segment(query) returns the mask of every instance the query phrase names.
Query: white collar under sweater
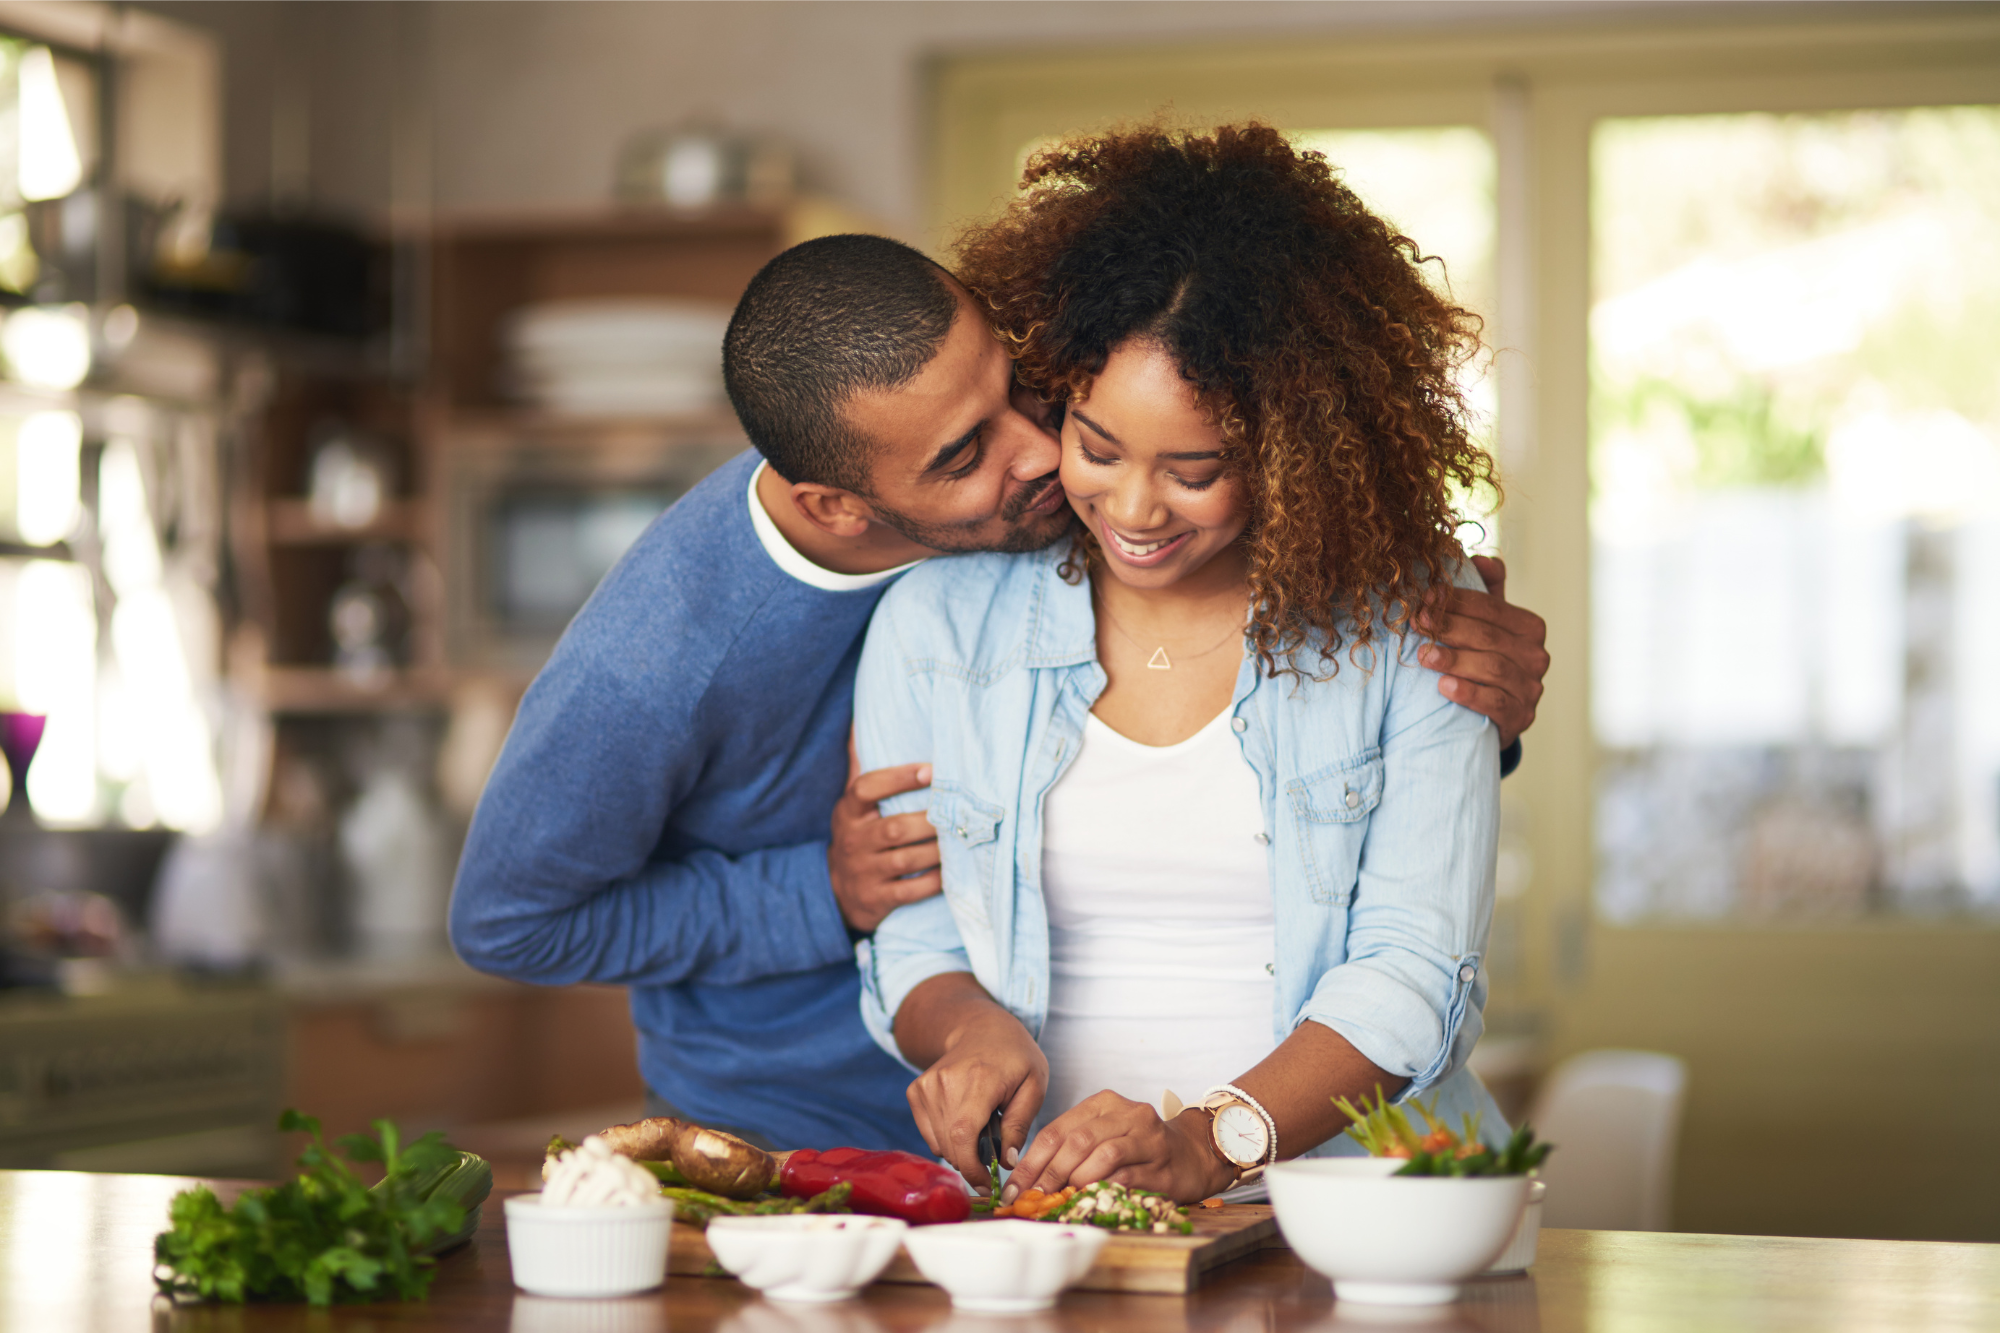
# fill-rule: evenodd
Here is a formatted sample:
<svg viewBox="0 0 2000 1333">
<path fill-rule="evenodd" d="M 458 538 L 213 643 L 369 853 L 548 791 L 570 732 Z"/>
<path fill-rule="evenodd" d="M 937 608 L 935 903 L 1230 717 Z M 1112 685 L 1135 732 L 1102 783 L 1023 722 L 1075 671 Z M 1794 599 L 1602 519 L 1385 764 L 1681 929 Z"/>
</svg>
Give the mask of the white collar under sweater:
<svg viewBox="0 0 2000 1333">
<path fill-rule="evenodd" d="M 845 592 L 867 589 L 915 567 L 921 559 L 886 570 L 863 574 L 844 574 L 824 569 L 799 552 L 784 536 L 759 499 L 758 482 L 769 464 L 760 461 L 751 474 L 748 490 L 748 506 L 752 526 L 764 550 L 784 573 L 810 586 L 829 592 Z"/>
</svg>

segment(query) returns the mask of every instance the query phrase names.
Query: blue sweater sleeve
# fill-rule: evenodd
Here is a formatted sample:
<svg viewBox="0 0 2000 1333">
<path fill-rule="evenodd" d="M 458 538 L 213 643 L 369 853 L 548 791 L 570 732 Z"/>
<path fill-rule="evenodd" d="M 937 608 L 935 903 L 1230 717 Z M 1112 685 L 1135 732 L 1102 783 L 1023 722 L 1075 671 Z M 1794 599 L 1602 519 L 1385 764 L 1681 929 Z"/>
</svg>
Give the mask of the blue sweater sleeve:
<svg viewBox="0 0 2000 1333">
<path fill-rule="evenodd" d="M 450 939 L 461 957 L 475 969 L 541 985 L 593 982 L 646 986 L 696 982 L 731 984 L 822 967 L 851 958 L 851 947 L 829 883 L 824 840 L 727 855 L 707 849 L 655 860 L 669 817 L 701 779 L 705 761 L 698 718 L 706 675 L 634 681 L 600 665 L 591 654 L 561 650 L 530 689 L 476 811 L 455 883 L 450 910 Z"/>
</svg>

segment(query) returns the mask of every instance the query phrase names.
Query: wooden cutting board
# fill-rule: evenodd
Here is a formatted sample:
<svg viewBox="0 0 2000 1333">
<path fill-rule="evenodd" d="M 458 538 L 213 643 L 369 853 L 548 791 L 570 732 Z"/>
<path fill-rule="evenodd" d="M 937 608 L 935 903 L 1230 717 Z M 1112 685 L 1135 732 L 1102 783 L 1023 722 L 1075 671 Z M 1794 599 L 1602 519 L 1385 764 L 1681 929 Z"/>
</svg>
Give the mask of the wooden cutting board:
<svg viewBox="0 0 2000 1333">
<path fill-rule="evenodd" d="M 1227 1205 L 1217 1208 L 1194 1207 L 1188 1210 L 1195 1232 L 1188 1236 L 1112 1233 L 1095 1264 L 1074 1289 L 1174 1294 L 1194 1291 L 1207 1271 L 1253 1251 L 1276 1239 L 1277 1229 L 1270 1207 L 1262 1205 Z M 672 1228 L 668 1272 L 678 1275 L 700 1276 L 709 1272 L 713 1257 L 702 1231 L 695 1226 L 677 1223 Z M 878 1281 L 919 1284 L 926 1283 L 905 1250 L 900 1250 Z"/>
</svg>

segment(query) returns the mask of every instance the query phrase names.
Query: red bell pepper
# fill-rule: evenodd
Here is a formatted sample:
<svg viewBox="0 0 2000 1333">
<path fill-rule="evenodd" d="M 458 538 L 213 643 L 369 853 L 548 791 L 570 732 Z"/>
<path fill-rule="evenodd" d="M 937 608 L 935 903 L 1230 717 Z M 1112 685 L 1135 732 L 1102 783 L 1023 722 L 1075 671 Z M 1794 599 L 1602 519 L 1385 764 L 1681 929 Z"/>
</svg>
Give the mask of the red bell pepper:
<svg viewBox="0 0 2000 1333">
<path fill-rule="evenodd" d="M 961 1222 L 971 1215 L 971 1197 L 960 1175 L 946 1166 L 908 1152 L 862 1150 L 845 1146 L 825 1151 L 799 1150 L 790 1154 L 780 1172 L 780 1191 L 788 1197 L 807 1198 L 845 1182 L 852 1187 L 851 1205 L 857 1212 L 900 1218 L 914 1224 Z"/>
</svg>

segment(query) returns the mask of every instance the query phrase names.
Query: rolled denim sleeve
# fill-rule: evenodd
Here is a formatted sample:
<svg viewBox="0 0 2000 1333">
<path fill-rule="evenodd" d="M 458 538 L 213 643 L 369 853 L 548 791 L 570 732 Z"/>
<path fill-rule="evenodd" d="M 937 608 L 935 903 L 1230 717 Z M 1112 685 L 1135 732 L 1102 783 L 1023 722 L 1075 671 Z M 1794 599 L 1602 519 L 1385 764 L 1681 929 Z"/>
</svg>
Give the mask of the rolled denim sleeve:
<svg viewBox="0 0 2000 1333">
<path fill-rule="evenodd" d="M 1486 987 L 1481 965 L 1493 909 L 1500 780 L 1497 731 L 1486 719 L 1438 696 L 1436 674 L 1415 666 L 1412 642 L 1392 671 L 1382 739 L 1383 781 L 1381 800 L 1372 812 L 1349 905 L 1345 960 L 1322 975 L 1301 1014 L 1337 1031 L 1381 1069 L 1411 1080 L 1398 1100 L 1425 1093 L 1462 1067 L 1478 1037 Z"/>
<path fill-rule="evenodd" d="M 855 744 L 861 771 L 933 760 L 931 677 L 902 647 L 911 599 L 893 587 L 878 606 L 866 639 L 857 674 L 855 697 Z M 936 896 L 900 907 L 855 951 L 862 981 L 861 1009 L 864 1023 L 881 1049 L 914 1070 L 902 1054 L 893 1034 L 894 1018 L 912 991 L 934 975 L 973 971 L 956 923 L 943 896 Z M 919 790 L 880 802 L 884 814 L 927 810 L 929 792 Z"/>
<path fill-rule="evenodd" d="M 857 945 L 857 959 L 862 979 L 862 1015 L 865 1026 L 883 1050 L 914 1072 L 923 1072 L 904 1057 L 893 1033 L 895 1017 L 911 993 L 923 982 L 937 975 L 974 971 L 948 907 L 940 896 L 900 907 L 885 920 L 872 937 Z"/>
</svg>

